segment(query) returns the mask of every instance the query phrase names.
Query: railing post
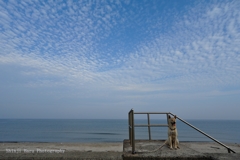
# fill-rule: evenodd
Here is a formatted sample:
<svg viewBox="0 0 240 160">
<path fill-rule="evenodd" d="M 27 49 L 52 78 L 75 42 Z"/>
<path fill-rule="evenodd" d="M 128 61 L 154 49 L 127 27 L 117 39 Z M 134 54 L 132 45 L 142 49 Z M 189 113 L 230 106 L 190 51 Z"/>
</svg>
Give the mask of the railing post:
<svg viewBox="0 0 240 160">
<path fill-rule="evenodd" d="M 167 118 L 167 123 L 169 126 L 169 114 L 166 114 Z"/>
<path fill-rule="evenodd" d="M 227 147 L 228 153 L 231 153 L 231 150 L 228 148 Z"/>
<path fill-rule="evenodd" d="M 132 110 L 132 118 L 131 116 L 132 120 L 132 154 L 135 154 L 135 133 L 134 120 L 134 110 Z"/>
<path fill-rule="evenodd" d="M 132 145 L 132 127 L 131 118 L 132 120 L 131 115 L 131 110 L 128 114 L 128 120 L 129 128 L 128 126 L 129 130 L 129 137 L 130 145 Z"/>
<path fill-rule="evenodd" d="M 151 135 L 150 122 L 150 116 L 148 112 L 147 116 L 148 120 L 148 130 L 149 136 L 149 140 L 151 140 Z"/>
</svg>

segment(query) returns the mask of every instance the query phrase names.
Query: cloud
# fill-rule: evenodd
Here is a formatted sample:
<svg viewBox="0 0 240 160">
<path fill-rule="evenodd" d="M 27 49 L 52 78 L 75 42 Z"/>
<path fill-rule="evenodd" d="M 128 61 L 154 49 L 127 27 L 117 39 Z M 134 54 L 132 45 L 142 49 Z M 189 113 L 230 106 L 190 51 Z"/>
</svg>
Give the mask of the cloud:
<svg viewBox="0 0 240 160">
<path fill-rule="evenodd" d="M 236 53 L 239 49 L 237 44 L 239 35 L 237 31 L 238 22 L 236 18 L 232 16 L 232 10 L 236 12 L 234 15 L 239 14 L 238 11 L 233 9 L 235 4 L 232 4 L 226 8 L 221 3 L 220 6 L 209 7 L 202 11 L 199 11 L 200 6 L 191 10 L 177 21 L 174 30 L 174 35 L 168 35 L 153 39 L 147 42 L 143 42 L 135 47 L 132 53 L 120 53 L 113 56 L 110 49 L 108 54 L 102 52 L 100 47 L 101 43 L 101 29 L 106 34 L 110 34 L 112 26 L 111 23 L 111 16 L 118 14 L 112 12 L 113 4 L 105 4 L 103 8 L 101 4 L 95 5 L 86 3 L 80 11 L 83 12 L 79 22 L 79 15 L 77 15 L 73 5 L 61 5 L 68 6 L 63 12 L 68 12 L 67 16 L 64 20 L 72 19 L 74 23 L 61 21 L 61 17 L 65 14 L 58 13 L 55 8 L 50 9 L 55 4 L 44 4 L 41 9 L 32 8 L 32 13 L 44 12 L 39 18 L 41 23 L 45 19 L 45 24 L 37 26 L 27 22 L 27 13 L 19 12 L 26 19 L 15 19 L 15 27 L 1 33 L 8 37 L 17 37 L 11 43 L 12 52 L 20 48 L 21 54 L 7 55 L 8 59 L 17 59 L 26 65 L 47 66 L 52 69 L 51 73 L 58 73 L 52 68 L 56 68 L 60 73 L 62 69 L 55 66 L 60 66 L 70 68 L 76 65 L 75 68 L 79 69 L 78 72 L 85 68 L 85 70 L 96 72 L 96 74 L 103 73 L 97 71 L 103 68 L 109 68 L 109 76 L 111 73 L 111 66 L 120 66 L 118 73 L 125 75 L 122 71 L 129 72 L 134 75 L 144 77 L 152 77 L 158 71 L 163 74 L 154 77 L 158 78 L 165 77 L 170 74 L 174 75 L 178 73 L 185 74 L 192 74 L 187 72 L 192 72 L 215 69 L 223 68 L 223 64 L 236 64 L 239 58 Z M 5 8 L 2 13 L 5 21 L 10 21 L 11 19 Z M 226 63 L 226 52 L 232 54 L 227 56 L 230 62 Z M 23 3 L 20 8 L 26 7 L 27 3 Z M 198 14 L 198 18 L 193 18 L 194 13 Z M 26 37 L 21 37 L 22 33 L 27 30 L 27 34 L 22 34 Z M 90 10 L 91 6 L 95 6 L 96 10 Z M 54 20 L 55 22 L 51 21 L 51 16 L 55 16 Z M 10 5 L 13 11 L 16 6 Z M 98 26 L 95 30 L 94 22 Z M 221 22 L 217 19 L 222 16 Z M 137 23 L 142 23 L 138 16 L 139 22 Z M 194 28 L 192 32 L 189 27 Z M 107 46 L 113 49 L 114 46 Z M 153 68 L 153 74 L 150 73 Z M 132 70 L 127 71 L 130 67 Z M 53 66 L 49 66 L 51 62 Z M 225 53 L 222 49 L 225 49 Z M 28 60 L 23 58 L 29 58 Z M 231 47 L 226 46 L 231 45 Z"/>
<path fill-rule="evenodd" d="M 239 1 L 217 2 L 196 2 L 184 5 L 176 3 L 178 7 L 170 6 L 166 3 L 158 2 L 115 1 L 111 3 L 104 1 L 93 2 L 89 1 L 46 2 L 38 1 L 8 2 L 0 1 L 0 38 L 0 45 L 3 46 L 0 52 L 0 66 L 20 66 L 18 78 L 24 77 L 25 81 L 21 81 L 22 85 L 32 88 L 50 87 L 59 96 L 90 98 L 106 103 L 104 99 L 108 96 L 117 101 L 127 99 L 133 103 L 137 99 L 141 102 L 148 101 L 158 103 L 160 99 L 186 99 L 210 96 L 234 95 L 239 94 L 240 65 L 240 33 L 239 29 L 240 23 L 239 9 L 240 5 Z M 160 9 L 155 7 L 160 5 Z M 69 95 L 63 94 L 64 91 Z"/>
</svg>

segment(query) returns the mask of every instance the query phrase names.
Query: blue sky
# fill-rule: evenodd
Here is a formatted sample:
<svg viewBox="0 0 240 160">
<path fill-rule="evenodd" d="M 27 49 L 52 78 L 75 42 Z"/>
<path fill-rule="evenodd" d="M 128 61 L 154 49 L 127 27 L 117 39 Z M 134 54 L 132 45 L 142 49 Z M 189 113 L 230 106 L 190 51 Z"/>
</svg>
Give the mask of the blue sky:
<svg viewBox="0 0 240 160">
<path fill-rule="evenodd" d="M 70 1 L 49 1 L 14 1 L 0 0 L 0 98 L 0 118 L 127 118 L 128 111 L 132 108 L 137 111 L 172 112 L 185 119 L 239 119 L 240 106 L 240 1 L 192 1 L 188 0 L 156 1 L 131 0 L 123 1 Z"/>
</svg>

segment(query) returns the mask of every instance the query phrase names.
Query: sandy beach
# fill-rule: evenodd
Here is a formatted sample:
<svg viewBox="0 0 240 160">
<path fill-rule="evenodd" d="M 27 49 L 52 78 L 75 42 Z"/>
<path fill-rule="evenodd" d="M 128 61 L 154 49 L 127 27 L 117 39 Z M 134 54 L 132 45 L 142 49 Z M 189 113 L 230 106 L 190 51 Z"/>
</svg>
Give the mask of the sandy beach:
<svg viewBox="0 0 240 160">
<path fill-rule="evenodd" d="M 0 146 L 0 159 L 122 159 L 123 145 L 122 141 L 118 143 L 1 143 Z"/>
<path fill-rule="evenodd" d="M 122 152 L 123 150 L 123 146 L 122 142 L 118 142 L 120 143 L 1 143 L 0 147 L 0 151 L 2 152 L 6 152 L 6 149 L 13 149 L 18 150 L 16 149 L 21 149 L 21 152 L 27 151 L 27 150 L 31 150 L 35 151 L 36 154 L 37 150 L 37 149 L 46 150 L 63 150 L 66 152 L 71 152 L 75 151 L 84 152 Z"/>
</svg>

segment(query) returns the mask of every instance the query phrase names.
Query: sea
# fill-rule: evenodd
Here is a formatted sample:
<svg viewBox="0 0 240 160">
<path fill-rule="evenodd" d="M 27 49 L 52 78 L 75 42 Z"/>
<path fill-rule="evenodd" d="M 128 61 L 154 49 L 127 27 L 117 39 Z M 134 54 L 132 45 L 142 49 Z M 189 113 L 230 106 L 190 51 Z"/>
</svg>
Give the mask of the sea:
<svg viewBox="0 0 240 160">
<path fill-rule="evenodd" d="M 9 142 L 13 143 L 24 142 L 50 142 L 93 143 L 123 142 L 124 139 L 129 139 L 129 134 L 128 119 L 0 119 L 0 143 L 4 143 Z M 221 142 L 240 143 L 240 120 L 188 120 L 186 121 L 214 138 Z M 178 137 L 179 141 L 212 141 L 212 140 L 180 121 L 177 121 Z M 167 127 L 151 127 L 150 130 L 152 140 L 163 140 L 167 139 Z M 149 139 L 148 127 L 135 127 L 135 139 Z M 151 119 L 151 124 L 167 124 L 166 120 L 162 119 Z M 134 124 L 147 124 L 147 119 L 136 119 Z"/>
</svg>

